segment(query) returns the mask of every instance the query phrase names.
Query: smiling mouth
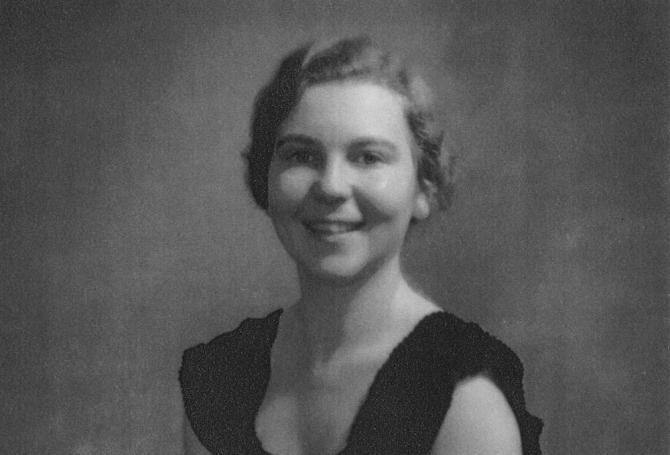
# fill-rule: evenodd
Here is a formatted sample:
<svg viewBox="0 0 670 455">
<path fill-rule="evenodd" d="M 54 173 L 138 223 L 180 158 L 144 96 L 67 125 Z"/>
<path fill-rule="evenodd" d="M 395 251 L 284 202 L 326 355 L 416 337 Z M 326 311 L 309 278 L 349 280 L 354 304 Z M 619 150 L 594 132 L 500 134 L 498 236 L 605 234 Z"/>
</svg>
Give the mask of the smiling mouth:
<svg viewBox="0 0 670 455">
<path fill-rule="evenodd" d="M 347 233 L 359 230 L 364 224 L 363 222 L 326 221 L 315 221 L 313 222 L 305 222 L 304 225 L 308 231 L 319 236 L 333 236 Z"/>
</svg>

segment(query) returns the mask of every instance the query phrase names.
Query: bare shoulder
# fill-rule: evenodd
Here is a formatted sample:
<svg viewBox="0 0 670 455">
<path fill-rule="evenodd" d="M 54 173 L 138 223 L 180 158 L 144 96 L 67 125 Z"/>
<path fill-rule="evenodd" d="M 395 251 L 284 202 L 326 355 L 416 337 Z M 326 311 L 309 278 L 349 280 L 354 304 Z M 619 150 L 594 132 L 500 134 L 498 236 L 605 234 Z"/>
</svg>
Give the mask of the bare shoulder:
<svg viewBox="0 0 670 455">
<path fill-rule="evenodd" d="M 495 455 L 521 455 L 522 451 L 519 428 L 513 412 L 503 393 L 492 380 L 484 375 L 478 375 L 459 383 L 454 390 L 452 401 L 433 448 L 432 455 L 463 455 L 468 454 Z"/>
</svg>

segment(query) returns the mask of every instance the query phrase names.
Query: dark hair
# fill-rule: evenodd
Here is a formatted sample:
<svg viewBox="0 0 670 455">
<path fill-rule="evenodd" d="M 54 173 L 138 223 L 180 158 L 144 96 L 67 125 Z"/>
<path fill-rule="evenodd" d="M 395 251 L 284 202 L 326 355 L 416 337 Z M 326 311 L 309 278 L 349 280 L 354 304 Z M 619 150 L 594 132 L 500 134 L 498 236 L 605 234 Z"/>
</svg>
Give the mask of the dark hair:
<svg viewBox="0 0 670 455">
<path fill-rule="evenodd" d="M 247 182 L 256 203 L 265 210 L 268 203 L 268 173 L 279 129 L 298 102 L 301 96 L 308 87 L 325 82 L 354 79 L 374 82 L 384 86 L 403 96 L 409 102 L 405 112 L 408 124 L 419 151 L 417 162 L 417 178 L 423 189 L 427 190 L 439 207 L 446 209 L 450 205 L 453 189 L 451 156 L 441 157 L 442 151 L 443 133 L 437 126 L 429 100 L 428 88 L 417 74 L 411 74 L 397 58 L 375 46 L 367 36 L 338 40 L 325 45 L 311 44 L 297 49 L 283 59 L 270 83 L 259 92 L 255 101 L 250 132 L 251 142 L 243 155 L 247 163 Z"/>
</svg>

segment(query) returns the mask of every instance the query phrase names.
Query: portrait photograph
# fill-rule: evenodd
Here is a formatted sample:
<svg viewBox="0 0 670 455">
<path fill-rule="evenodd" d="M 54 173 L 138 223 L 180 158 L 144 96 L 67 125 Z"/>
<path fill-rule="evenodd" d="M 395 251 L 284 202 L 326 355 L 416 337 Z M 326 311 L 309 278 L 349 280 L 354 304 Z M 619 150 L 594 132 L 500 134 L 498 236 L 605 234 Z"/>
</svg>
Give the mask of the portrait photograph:
<svg viewBox="0 0 670 455">
<path fill-rule="evenodd" d="M 668 4 L 660 1 L 268 0 L 138 1 L 10 0 L 0 3 L 0 453 L 23 455 L 407 455 L 670 454 L 670 160 Z"/>
</svg>

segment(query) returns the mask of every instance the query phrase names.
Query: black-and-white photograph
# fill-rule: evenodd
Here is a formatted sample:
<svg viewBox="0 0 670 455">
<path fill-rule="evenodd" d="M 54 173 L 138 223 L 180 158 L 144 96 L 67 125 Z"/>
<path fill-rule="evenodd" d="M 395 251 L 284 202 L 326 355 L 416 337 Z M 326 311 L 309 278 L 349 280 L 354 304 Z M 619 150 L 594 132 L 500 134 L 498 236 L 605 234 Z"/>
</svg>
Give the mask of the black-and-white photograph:
<svg viewBox="0 0 670 455">
<path fill-rule="evenodd" d="M 138 1 L 8 0 L 0 4 L 0 453 L 23 455 L 409 455 L 670 454 L 670 221 L 668 5 L 661 1 L 269 0 Z"/>
</svg>

